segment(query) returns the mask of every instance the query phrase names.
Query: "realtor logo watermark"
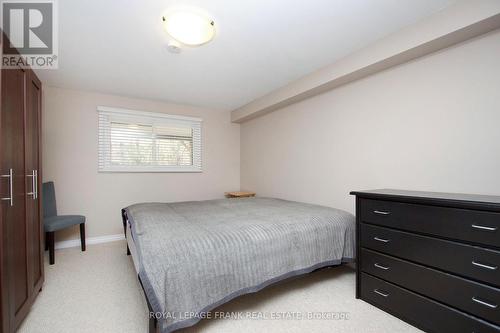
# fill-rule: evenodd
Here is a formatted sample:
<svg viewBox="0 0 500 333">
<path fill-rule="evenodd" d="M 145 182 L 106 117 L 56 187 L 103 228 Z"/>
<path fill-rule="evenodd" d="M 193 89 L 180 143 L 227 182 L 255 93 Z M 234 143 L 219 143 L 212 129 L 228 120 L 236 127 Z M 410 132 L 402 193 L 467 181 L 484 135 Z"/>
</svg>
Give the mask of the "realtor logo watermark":
<svg viewBox="0 0 500 333">
<path fill-rule="evenodd" d="M 36 69 L 57 69 L 58 65 L 58 37 L 57 14 L 57 5 L 56 0 L 23 1 L 7 0 L 1 0 L 1 25 L 2 29 L 9 41 L 2 40 L 2 44 L 5 43 L 2 58 L 2 68 L 17 68 L 20 66 L 29 66 Z"/>
</svg>

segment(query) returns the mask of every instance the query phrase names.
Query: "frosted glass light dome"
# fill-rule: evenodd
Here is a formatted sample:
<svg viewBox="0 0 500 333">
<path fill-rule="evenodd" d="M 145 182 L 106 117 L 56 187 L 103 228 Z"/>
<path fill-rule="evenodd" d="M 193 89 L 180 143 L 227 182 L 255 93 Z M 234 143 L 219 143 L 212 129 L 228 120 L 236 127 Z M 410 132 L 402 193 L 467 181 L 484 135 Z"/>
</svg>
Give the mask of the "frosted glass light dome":
<svg viewBox="0 0 500 333">
<path fill-rule="evenodd" d="M 206 43 L 212 40 L 215 35 L 215 25 L 213 20 L 194 12 L 182 10 L 184 11 L 174 11 L 163 17 L 164 26 L 166 31 L 172 38 L 185 45 L 192 46 L 198 46 Z"/>
</svg>

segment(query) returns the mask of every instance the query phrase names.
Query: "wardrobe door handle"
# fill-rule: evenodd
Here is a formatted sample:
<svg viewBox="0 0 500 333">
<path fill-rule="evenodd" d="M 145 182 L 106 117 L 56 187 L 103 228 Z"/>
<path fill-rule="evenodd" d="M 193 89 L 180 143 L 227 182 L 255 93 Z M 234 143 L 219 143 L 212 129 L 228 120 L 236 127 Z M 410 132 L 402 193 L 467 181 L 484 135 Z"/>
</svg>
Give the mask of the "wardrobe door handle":
<svg viewBox="0 0 500 333">
<path fill-rule="evenodd" d="M 495 231 L 499 228 L 495 227 L 484 226 L 473 224 L 472 223 L 471 227 L 477 229 L 487 231 Z"/>
<path fill-rule="evenodd" d="M 377 237 L 374 237 L 373 239 L 380 242 L 387 243 L 391 241 L 389 239 L 385 239 Z"/>
<path fill-rule="evenodd" d="M 389 293 L 386 293 L 381 291 L 377 289 L 374 289 L 373 292 L 379 295 L 384 297 L 388 297 L 389 295 Z"/>
<path fill-rule="evenodd" d="M 388 215 L 391 213 L 388 211 L 384 211 L 374 210 L 373 213 L 380 215 Z"/>
<path fill-rule="evenodd" d="M 33 201 L 34 200 L 36 199 L 36 195 L 35 192 L 36 188 L 35 181 L 36 181 L 35 176 L 35 171 L 33 170 L 31 175 L 26 175 L 27 177 L 31 177 L 31 181 L 32 191 L 26 194 L 32 196 Z"/>
<path fill-rule="evenodd" d="M 34 170 L 33 172 L 34 174 L 34 199 L 38 199 L 38 170 Z"/>
<path fill-rule="evenodd" d="M 0 199 L 3 201 L 9 201 L 11 207 L 12 206 L 14 205 L 13 194 L 13 168 L 9 169 L 9 174 L 3 175 L 0 176 L 2 178 L 9 178 L 9 197 L 6 197 Z"/>
<path fill-rule="evenodd" d="M 391 268 L 389 267 L 383 266 L 377 263 L 376 263 L 373 265 L 377 268 L 384 270 L 388 270 Z"/>
<path fill-rule="evenodd" d="M 496 304 L 492 304 L 481 300 L 476 298 L 477 297 L 472 297 L 472 301 L 476 302 L 477 303 L 490 308 L 495 309 L 498 307 Z"/>
<path fill-rule="evenodd" d="M 474 261 L 472 261 L 472 264 L 476 266 L 490 270 L 497 270 L 498 267 L 496 266 L 492 266 L 484 264 Z"/>
</svg>

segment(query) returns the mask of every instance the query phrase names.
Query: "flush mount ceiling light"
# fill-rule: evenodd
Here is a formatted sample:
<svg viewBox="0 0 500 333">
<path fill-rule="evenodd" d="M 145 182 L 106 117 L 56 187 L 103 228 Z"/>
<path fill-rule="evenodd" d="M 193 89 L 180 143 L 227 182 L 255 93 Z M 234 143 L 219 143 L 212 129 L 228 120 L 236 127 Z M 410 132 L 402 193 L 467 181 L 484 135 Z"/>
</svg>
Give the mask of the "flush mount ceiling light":
<svg viewBox="0 0 500 333">
<path fill-rule="evenodd" d="M 173 11 L 162 17 L 166 32 L 174 39 L 185 45 L 192 46 L 198 46 L 206 43 L 212 40 L 215 35 L 215 26 L 214 21 L 193 11 L 182 10 L 178 11 Z"/>
</svg>

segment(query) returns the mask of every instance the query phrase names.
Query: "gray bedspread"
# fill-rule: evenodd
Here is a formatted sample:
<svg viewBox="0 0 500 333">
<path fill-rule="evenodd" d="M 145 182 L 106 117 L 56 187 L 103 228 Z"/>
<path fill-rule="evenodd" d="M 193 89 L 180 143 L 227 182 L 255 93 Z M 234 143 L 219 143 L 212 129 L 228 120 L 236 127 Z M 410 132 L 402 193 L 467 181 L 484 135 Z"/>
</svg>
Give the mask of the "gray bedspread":
<svg viewBox="0 0 500 333">
<path fill-rule="evenodd" d="M 168 203 L 147 203 L 132 205 L 125 209 L 137 249 L 139 264 L 139 275 L 153 310 L 158 313 L 160 330 L 165 333 L 195 324 L 207 312 L 237 296 L 256 291 L 272 283 L 292 276 L 306 273 L 318 268 L 352 260 L 355 252 L 355 219 L 351 214 L 337 209 L 276 199 L 258 198 L 226 199 L 192 202 Z"/>
</svg>

